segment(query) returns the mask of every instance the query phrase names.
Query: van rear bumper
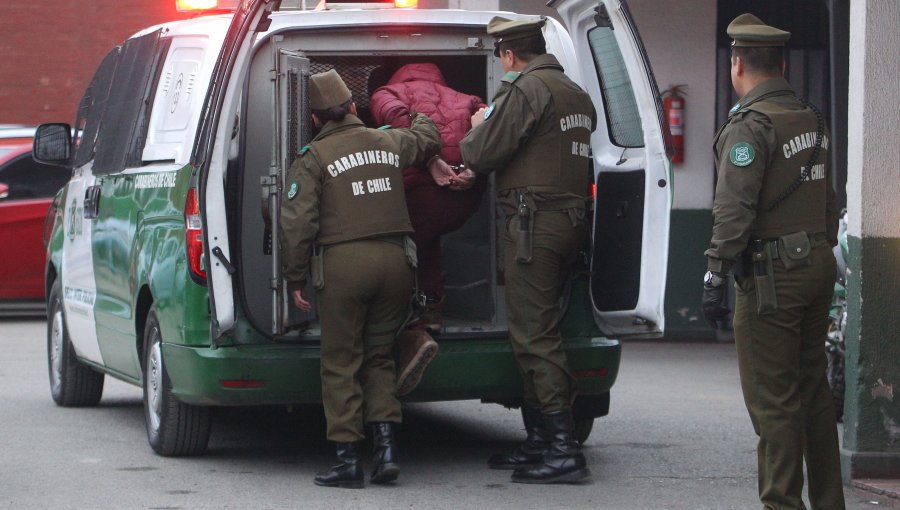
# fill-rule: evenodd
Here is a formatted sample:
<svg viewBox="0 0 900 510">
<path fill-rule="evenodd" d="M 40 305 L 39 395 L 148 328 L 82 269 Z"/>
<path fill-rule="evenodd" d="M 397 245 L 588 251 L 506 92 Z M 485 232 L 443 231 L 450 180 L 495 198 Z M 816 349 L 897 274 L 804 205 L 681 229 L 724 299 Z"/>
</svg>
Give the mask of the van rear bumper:
<svg viewBox="0 0 900 510">
<path fill-rule="evenodd" d="M 164 362 L 176 397 L 187 404 L 210 406 L 226 406 L 321 403 L 319 346 L 280 344 L 232 346 L 213 349 L 163 343 Z M 501 401 L 514 400 L 521 397 L 522 383 L 507 340 L 470 340 L 442 340 L 438 354 L 429 366 L 419 386 L 404 401 L 432 401 L 478 399 Z M 621 341 L 600 337 L 575 337 L 563 341 L 571 369 L 578 379 L 578 395 L 601 395 L 609 392 L 617 376 L 621 353 Z"/>
</svg>

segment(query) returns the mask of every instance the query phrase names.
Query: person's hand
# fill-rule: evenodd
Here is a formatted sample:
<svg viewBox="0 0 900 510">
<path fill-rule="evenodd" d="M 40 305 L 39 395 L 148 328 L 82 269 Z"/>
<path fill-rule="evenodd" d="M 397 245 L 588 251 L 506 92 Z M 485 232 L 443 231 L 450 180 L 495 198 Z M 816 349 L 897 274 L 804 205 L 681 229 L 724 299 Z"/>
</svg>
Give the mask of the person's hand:
<svg viewBox="0 0 900 510">
<path fill-rule="evenodd" d="M 440 157 L 434 157 L 429 161 L 427 170 L 430 174 L 437 185 L 442 187 L 450 185 L 453 178 L 457 176 L 450 166 Z"/>
<path fill-rule="evenodd" d="M 302 311 L 307 312 L 311 310 L 311 303 L 303 298 L 301 290 L 296 290 L 291 293 L 293 300 L 295 306 Z"/>
<path fill-rule="evenodd" d="M 714 274 L 708 274 L 704 282 L 704 286 L 701 301 L 701 309 L 704 317 L 711 327 L 718 329 L 718 321 L 723 320 L 729 315 L 731 311 L 726 305 L 726 293 L 725 276 Z"/>
<path fill-rule="evenodd" d="M 484 114 L 487 108 L 482 107 L 473 114 L 470 119 L 472 128 L 473 129 L 480 125 L 484 120 Z"/>
<path fill-rule="evenodd" d="M 450 189 L 456 191 L 462 191 L 470 189 L 474 185 L 476 178 L 476 174 L 471 169 L 467 168 L 458 174 L 454 175 L 449 186 Z"/>
</svg>

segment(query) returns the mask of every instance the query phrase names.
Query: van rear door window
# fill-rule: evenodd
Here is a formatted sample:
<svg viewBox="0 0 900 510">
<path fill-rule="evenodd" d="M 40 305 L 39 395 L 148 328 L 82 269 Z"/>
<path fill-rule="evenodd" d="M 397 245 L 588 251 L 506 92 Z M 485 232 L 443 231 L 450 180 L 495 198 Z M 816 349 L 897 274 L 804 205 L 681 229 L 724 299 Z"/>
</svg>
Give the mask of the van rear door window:
<svg viewBox="0 0 900 510">
<path fill-rule="evenodd" d="M 625 62 L 611 27 L 597 27 L 588 31 L 588 38 L 601 87 L 611 141 L 616 145 L 622 147 L 635 148 L 644 146 L 644 139 L 640 116 L 631 81 L 625 66 Z"/>
</svg>

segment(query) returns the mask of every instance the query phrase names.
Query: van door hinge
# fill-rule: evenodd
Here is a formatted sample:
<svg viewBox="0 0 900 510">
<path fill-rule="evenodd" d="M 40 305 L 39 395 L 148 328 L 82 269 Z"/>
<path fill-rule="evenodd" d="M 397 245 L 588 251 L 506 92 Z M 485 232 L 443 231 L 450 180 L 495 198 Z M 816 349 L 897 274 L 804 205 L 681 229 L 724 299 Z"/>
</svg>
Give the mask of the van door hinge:
<svg viewBox="0 0 900 510">
<path fill-rule="evenodd" d="M 222 264 L 225 268 L 229 275 L 233 275 L 236 271 L 236 269 L 225 256 L 221 248 L 217 246 L 217 247 L 212 248 L 211 252 Z"/>
<path fill-rule="evenodd" d="M 278 70 L 274 69 L 273 69 L 271 70 L 270 71 L 270 80 L 273 81 L 273 82 L 278 80 L 279 73 Z"/>
</svg>

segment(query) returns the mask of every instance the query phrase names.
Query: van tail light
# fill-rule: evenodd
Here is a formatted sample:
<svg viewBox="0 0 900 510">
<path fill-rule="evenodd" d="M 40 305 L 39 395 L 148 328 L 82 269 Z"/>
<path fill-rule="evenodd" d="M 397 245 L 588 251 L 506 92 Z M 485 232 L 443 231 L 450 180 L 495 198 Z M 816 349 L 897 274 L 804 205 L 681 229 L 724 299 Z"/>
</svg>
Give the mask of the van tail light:
<svg viewBox="0 0 900 510">
<path fill-rule="evenodd" d="M 418 0 L 394 0 L 394 6 L 397 8 L 418 8 Z"/>
<path fill-rule="evenodd" d="M 185 207 L 185 224 L 186 246 L 188 260 L 191 274 L 195 277 L 205 281 L 206 277 L 206 272 L 203 266 L 203 248 L 202 223 L 199 210 L 199 205 L 196 188 L 191 187 L 188 191 Z"/>
</svg>

